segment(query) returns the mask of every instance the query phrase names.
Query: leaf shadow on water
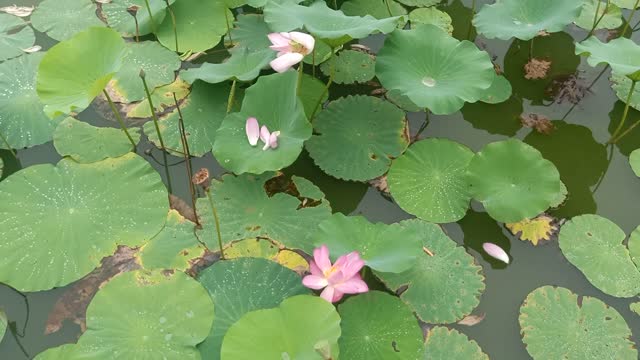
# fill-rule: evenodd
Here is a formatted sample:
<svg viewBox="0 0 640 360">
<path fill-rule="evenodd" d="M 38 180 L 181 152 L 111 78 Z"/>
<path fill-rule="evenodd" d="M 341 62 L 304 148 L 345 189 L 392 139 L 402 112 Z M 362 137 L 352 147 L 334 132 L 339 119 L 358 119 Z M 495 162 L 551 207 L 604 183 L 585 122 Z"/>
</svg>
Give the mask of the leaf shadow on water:
<svg viewBox="0 0 640 360">
<path fill-rule="evenodd" d="M 620 152 L 628 157 L 633 150 L 640 148 L 640 128 L 636 127 L 626 135 L 616 142 L 615 146 L 617 146 Z M 612 135 L 618 126 L 622 117 L 624 111 L 625 103 L 621 101 L 616 101 L 610 113 L 609 112 L 610 122 L 608 128 L 608 132 Z M 634 124 L 640 120 L 640 111 L 630 107 L 629 110 L 627 119 L 620 133 L 622 134 Z"/>
<path fill-rule="evenodd" d="M 0 180 L 3 180 L 10 175 L 16 172 L 22 168 L 19 158 L 15 157 L 10 150 L 0 149 L 0 159 L 4 165 L 0 172 Z"/>
<path fill-rule="evenodd" d="M 510 240 L 504 233 L 504 229 L 493 219 L 485 212 L 481 212 L 470 209 L 464 218 L 458 222 L 464 234 L 464 247 L 472 249 L 479 253 L 485 261 L 486 261 L 495 269 L 505 269 L 508 265 L 500 261 L 489 256 L 482 248 L 482 244 L 488 242 L 496 244 L 509 254 L 511 247 Z"/>
<path fill-rule="evenodd" d="M 508 136 L 514 136 L 522 126 L 520 119 L 523 109 L 522 101 L 513 96 L 506 101 L 496 104 L 489 104 L 481 102 L 471 103 L 466 103 L 461 110 L 464 120 L 470 123 L 474 128 L 484 130 L 492 134 L 496 134 Z"/>
<path fill-rule="evenodd" d="M 450 15 L 452 19 L 452 24 L 454 29 L 452 36 L 459 40 L 466 40 L 471 39 L 471 41 L 476 38 L 477 32 L 475 28 L 471 23 L 471 21 L 474 15 L 471 9 L 467 7 L 459 0 L 454 0 L 452 3 L 441 7 L 442 10 Z M 476 11 L 478 10 L 479 6 L 477 6 Z"/>
</svg>

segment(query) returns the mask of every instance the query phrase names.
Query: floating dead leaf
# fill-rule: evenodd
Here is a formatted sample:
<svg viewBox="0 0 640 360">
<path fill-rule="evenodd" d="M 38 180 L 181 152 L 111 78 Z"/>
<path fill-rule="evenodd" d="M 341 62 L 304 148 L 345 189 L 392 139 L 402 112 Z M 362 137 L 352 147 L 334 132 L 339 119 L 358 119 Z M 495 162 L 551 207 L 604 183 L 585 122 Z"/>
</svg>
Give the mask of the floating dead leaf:
<svg viewBox="0 0 640 360">
<path fill-rule="evenodd" d="M 172 194 L 169 195 L 170 208 L 176 210 L 180 215 L 194 223 L 197 223 L 196 215 L 194 209 L 190 206 L 182 199 Z"/>
<path fill-rule="evenodd" d="M 473 326 L 483 321 L 486 315 L 483 313 L 484 314 L 476 315 L 469 315 L 457 322 L 457 324 L 462 325 L 469 326 Z"/>
<path fill-rule="evenodd" d="M 539 114 L 532 113 L 528 114 L 521 114 L 520 117 L 522 125 L 528 127 L 535 129 L 538 132 L 543 134 L 548 135 L 554 130 L 554 126 L 550 119 L 546 116 Z"/>
<path fill-rule="evenodd" d="M 390 194 L 389 188 L 388 185 L 387 176 L 385 173 L 385 175 L 369 180 L 369 184 L 376 189 L 381 192 L 388 195 Z"/>
<path fill-rule="evenodd" d="M 524 241 L 529 241 L 535 246 L 544 241 L 549 241 L 558 234 L 559 228 L 557 219 L 545 214 L 542 214 L 532 219 L 525 219 L 516 223 L 509 223 L 505 225 L 510 232 L 521 240 Z"/>
<path fill-rule="evenodd" d="M 193 184 L 200 185 L 201 185 L 206 188 L 209 186 L 210 180 L 210 174 L 208 169 L 206 168 L 202 168 L 199 170 L 193 175 L 192 180 Z"/>
<path fill-rule="evenodd" d="M 544 30 L 542 30 L 538 32 L 536 36 L 542 37 L 546 37 L 551 35 L 550 33 Z"/>
<path fill-rule="evenodd" d="M 112 0 L 93 0 L 97 3 L 102 4 L 108 4 L 112 2 Z"/>
<path fill-rule="evenodd" d="M 29 7 L 23 6 L 12 5 L 10 6 L 2 7 L 1 6 L 0 11 L 3 12 L 16 16 L 21 17 L 29 17 L 35 8 L 34 6 Z"/>
<path fill-rule="evenodd" d="M 189 56 L 182 60 L 185 61 L 190 62 L 195 60 L 204 55 L 206 55 L 206 52 L 197 52 L 193 53 L 190 53 Z"/>
<path fill-rule="evenodd" d="M 577 105 L 591 89 L 585 84 L 583 79 L 573 74 L 567 76 L 554 79 L 554 80 L 550 86 L 546 91 L 548 95 L 553 97 L 556 103 L 562 103 L 566 101 Z"/>
<path fill-rule="evenodd" d="M 532 80 L 543 79 L 547 77 L 549 71 L 551 66 L 551 62 L 543 59 L 531 58 L 528 63 L 524 65 L 525 79 Z"/>
<path fill-rule="evenodd" d="M 38 45 L 34 45 L 34 46 L 24 49 L 22 49 L 22 51 L 28 53 L 32 53 L 40 51 L 42 48 L 42 47 Z"/>
</svg>

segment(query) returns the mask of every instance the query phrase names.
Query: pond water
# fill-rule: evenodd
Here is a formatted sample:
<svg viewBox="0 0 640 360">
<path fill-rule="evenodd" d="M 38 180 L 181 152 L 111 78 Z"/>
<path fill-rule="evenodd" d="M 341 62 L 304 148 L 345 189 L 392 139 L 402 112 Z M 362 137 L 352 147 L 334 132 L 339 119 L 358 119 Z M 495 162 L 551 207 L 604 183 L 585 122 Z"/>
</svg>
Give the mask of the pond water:
<svg viewBox="0 0 640 360">
<path fill-rule="evenodd" d="M 512 136 L 523 140 L 539 149 L 545 157 L 555 163 L 569 191 L 569 199 L 565 205 L 551 215 L 566 218 L 585 213 L 595 213 L 612 220 L 628 234 L 640 223 L 640 180 L 633 173 L 628 163 L 629 152 L 640 147 L 640 130 L 624 139 L 618 146 L 606 146 L 612 122 L 616 123 L 622 112 L 623 103 L 618 101 L 609 84 L 609 69 L 599 76 L 604 67 L 592 68 L 582 58 L 578 70 L 578 82 L 592 87 L 575 107 L 569 100 L 559 103 L 542 99 L 544 88 L 519 87 L 514 82 L 514 95 L 507 103 L 500 105 L 473 104 L 465 106 L 462 111 L 448 116 L 429 116 L 429 125 L 421 136 L 449 138 L 464 144 L 476 151 L 486 144 Z M 542 285 L 556 285 L 565 287 L 580 295 L 592 296 L 602 300 L 622 314 L 634 334 L 633 342 L 640 343 L 640 317 L 629 310 L 629 304 L 635 300 L 611 297 L 594 288 L 579 270 L 569 263 L 560 251 L 556 240 L 536 247 L 515 238 L 503 227 L 486 215 L 477 203 L 461 222 L 445 225 L 446 232 L 457 242 L 464 245 L 483 267 L 486 289 L 474 314 L 486 314 L 486 319 L 472 327 L 457 325 L 453 326 L 476 341 L 493 360 L 530 359 L 521 338 L 518 317 L 520 304 L 531 291 Z M 65 288 L 41 292 L 21 294 L 0 283 L 0 308 L 6 311 L 9 321 L 15 325 L 0 343 L 0 358 L 11 360 L 28 359 L 47 348 L 76 340 L 80 329 L 69 323 L 60 331 L 51 335 L 43 334 L 47 317 L 54 304 Z M 362 184 L 340 181 L 322 173 L 304 153 L 299 160 L 284 172 L 303 176 L 313 181 L 325 192 L 334 209 L 349 214 L 361 214 L 370 220 L 391 223 L 412 217 L 377 191 Z M 7 151 L 0 151 L 8 172 L 40 163 L 54 163 L 61 159 L 49 143 L 18 152 L 19 164 L 15 162 Z M 529 43 L 486 40 L 478 35 L 476 44 L 487 50 L 508 73 L 509 69 L 504 65 L 507 52 L 515 58 L 521 53 L 529 51 Z M 554 35 L 533 52 L 542 51 L 549 45 L 554 47 L 554 61 L 570 61 L 574 49 L 562 45 L 571 37 L 580 42 L 586 35 L 585 31 L 569 25 L 563 33 Z M 556 130 L 549 135 L 538 134 L 532 129 L 520 126 L 519 113 L 537 113 L 556 121 Z M 170 157 L 174 194 L 186 199 L 190 198 L 184 165 L 179 158 Z M 511 265 L 505 266 L 482 256 L 479 250 L 483 241 L 504 245 L 513 259 Z M 156 159 L 161 160 L 160 153 L 144 139 L 138 149 L 139 154 L 149 160 L 164 177 L 163 167 L 144 152 L 149 148 Z M 194 160 L 194 168 L 209 167 L 218 177 L 223 171 L 210 154 Z M 115 124 L 103 118 L 100 109 L 90 108 L 79 117 L 94 124 Z M 459 14 L 453 19 L 461 19 L 472 1 L 449 1 L 448 9 Z M 425 113 L 409 113 L 411 128 L 414 134 L 424 121 Z M 370 88 L 345 87 L 342 91 L 332 91 L 332 96 L 371 92 Z M 360 41 L 376 51 L 385 39 L 381 35 Z M 0 0 L 0 7 L 17 2 L 21 5 L 36 4 L 35 0 Z M 54 42 L 40 33 L 37 44 L 47 47 Z M 640 121 L 640 112 L 632 110 L 628 122 Z M 463 25 L 454 23 L 457 32 L 467 33 Z M 490 1 L 478 1 L 478 6 Z"/>
</svg>

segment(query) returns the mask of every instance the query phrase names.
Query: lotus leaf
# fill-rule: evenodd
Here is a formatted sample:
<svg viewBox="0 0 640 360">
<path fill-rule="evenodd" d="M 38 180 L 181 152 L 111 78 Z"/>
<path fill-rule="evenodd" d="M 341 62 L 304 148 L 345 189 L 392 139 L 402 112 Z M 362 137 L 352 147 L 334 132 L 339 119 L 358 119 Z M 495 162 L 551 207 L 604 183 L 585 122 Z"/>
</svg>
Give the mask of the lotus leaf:
<svg viewBox="0 0 640 360">
<path fill-rule="evenodd" d="M 333 81 L 338 84 L 343 84 L 364 83 L 371 80 L 375 77 L 375 60 L 373 56 L 360 51 L 348 50 L 344 50 L 335 55 L 328 61 L 323 63 L 320 68 L 325 75 L 330 76 L 333 72 Z"/>
<path fill-rule="evenodd" d="M 587 30 L 591 30 L 594 23 L 594 19 L 598 19 L 602 18 L 596 27 L 596 29 L 617 29 L 623 24 L 622 17 L 622 13 L 619 7 L 613 3 L 609 3 L 601 0 L 586 0 L 582 7 L 579 17 L 575 21 L 576 25 Z"/>
<path fill-rule="evenodd" d="M 5 334 L 8 324 L 7 316 L 6 315 L 4 311 L 0 310 L 0 340 L 1 342 Z"/>
<path fill-rule="evenodd" d="M 450 3 L 442 4 L 439 8 L 448 13 L 452 19 L 452 24 L 454 29 L 452 36 L 459 40 L 466 40 L 473 41 L 477 36 L 477 32 L 473 24 L 473 19 L 475 15 L 475 9 L 468 8 L 461 0 L 454 0 Z"/>
<path fill-rule="evenodd" d="M 321 105 L 328 100 L 328 91 L 326 91 L 325 84 L 316 78 L 306 74 L 303 74 L 298 95 L 298 96 L 301 101 L 305 111 L 307 118 L 311 119 L 317 106 L 319 111 Z"/>
<path fill-rule="evenodd" d="M 613 72 L 611 75 L 610 79 L 612 83 L 612 87 L 620 101 L 625 102 L 627 101 L 629 94 L 631 89 L 632 81 L 629 77 Z M 640 86 L 635 86 L 632 94 L 630 100 L 629 105 L 637 110 L 640 109 Z"/>
<path fill-rule="evenodd" d="M 136 18 L 139 26 L 139 30 L 138 34 L 141 36 L 155 32 L 163 21 L 167 13 L 165 0 L 111 0 L 102 5 L 102 12 L 110 26 L 125 36 L 132 37 L 136 35 L 136 27 L 134 17 L 128 13 L 128 9 L 133 6 L 137 6 L 138 10 L 136 14 Z M 175 0 L 169 0 L 169 4 L 173 4 Z M 149 11 L 146 6 L 146 1 L 149 3 Z"/>
<path fill-rule="evenodd" d="M 77 346 L 76 344 L 66 344 L 59 346 L 47 349 L 47 350 L 40 353 L 33 360 L 73 360 L 76 353 L 75 353 Z"/>
<path fill-rule="evenodd" d="M 340 9 L 345 15 L 352 16 L 363 16 L 370 15 L 378 19 L 382 19 L 394 16 L 399 16 L 406 15 L 407 11 L 404 7 L 394 0 L 348 0 L 343 3 Z M 387 1 L 391 12 L 391 16 L 385 4 Z"/>
<path fill-rule="evenodd" d="M 366 96 L 351 96 L 333 101 L 322 111 L 318 114 L 314 122 L 315 135 L 306 142 L 306 147 L 316 164 L 326 172 L 331 175 L 338 178 L 363 181 L 375 178 L 387 172 L 393 158 L 399 157 L 408 145 L 408 137 L 405 132 L 406 122 L 405 113 L 392 104 L 374 97 Z"/>
<path fill-rule="evenodd" d="M 216 319 L 207 339 L 198 346 L 203 359 L 219 360 L 221 356 L 220 352 L 224 338 L 229 328 L 246 314 L 257 310 L 268 309 L 278 306 L 283 300 L 296 295 L 308 294 L 309 290 L 302 285 L 301 278 L 294 272 L 280 265 L 268 260 L 255 258 L 241 258 L 217 263 L 200 273 L 198 279 L 209 292 L 214 301 Z M 267 331 L 271 332 L 277 329 L 274 328 Z"/>
<path fill-rule="evenodd" d="M 264 16 L 260 14 L 239 14 L 231 31 L 231 37 L 233 41 L 234 48 L 230 49 L 231 52 L 235 52 L 240 48 L 244 48 L 250 51 L 261 51 L 269 48 L 272 44 L 267 36 L 271 31 L 264 19 Z M 275 54 L 273 50 L 270 51 Z"/>
<path fill-rule="evenodd" d="M 454 222 L 463 218 L 467 211 L 471 197 L 469 190 L 469 185 L 466 179 L 466 169 L 473 156 L 473 152 L 464 145 L 445 139 L 428 139 L 414 143 L 404 155 L 394 161 L 388 175 L 389 190 L 399 206 L 408 212 L 424 220 L 440 223 Z"/>
<path fill-rule="evenodd" d="M 610 295 L 618 297 L 631 297 L 640 293 L 640 273 L 632 261 L 629 251 L 623 244 L 626 235 L 617 225 L 605 218 L 595 215 L 588 214 L 575 217 L 562 226 L 559 236 L 559 245 L 565 257 L 584 274 L 587 279 L 597 288 Z"/>
<path fill-rule="evenodd" d="M 539 151 L 517 139 L 512 139 L 488 144 L 474 156 L 468 166 L 467 173 L 471 193 L 474 199 L 482 202 L 488 213 L 497 221 L 509 223 L 517 222 L 526 218 L 533 218 L 547 209 L 553 203 L 561 189 L 561 184 L 559 172 L 553 163 L 543 158 Z"/>
<path fill-rule="evenodd" d="M 544 286 L 535 290 L 528 295 L 520 309 L 519 321 L 524 342 L 529 353 L 535 360 L 560 359 L 574 360 L 599 359 L 635 360 L 639 356 L 631 339 L 631 331 L 622 316 L 614 309 L 596 298 L 585 296 L 581 298 L 569 290 L 561 287 Z"/>
<path fill-rule="evenodd" d="M 96 15 L 96 4 L 90 0 L 44 0 L 38 6 L 32 14 L 30 19 L 33 26 L 36 30 L 45 33 L 50 37 L 56 40 L 61 41 L 71 38 L 75 34 L 84 30 L 90 27 L 106 26 Z"/>
<path fill-rule="evenodd" d="M 416 263 L 408 270 L 400 274 L 374 272 L 391 290 L 396 291 L 405 286 L 409 286 L 399 297 L 414 311 L 421 320 L 428 323 L 437 324 L 451 323 L 461 319 L 472 312 L 479 302 L 479 296 L 485 290 L 484 279 L 481 273 L 481 267 L 476 264 L 474 258 L 447 236 L 438 225 L 414 220 L 403 225 L 423 234 L 423 247 L 433 254 L 433 257 L 425 252 L 420 254 Z"/>
<path fill-rule="evenodd" d="M 341 358 L 357 360 L 372 360 L 419 359 L 423 358 L 424 349 L 421 329 L 412 311 L 400 300 L 396 297 L 379 291 L 372 291 L 365 294 L 347 299 L 338 309 L 341 319 L 342 335 L 339 340 L 339 346 L 341 350 Z"/>
<path fill-rule="evenodd" d="M 236 79 L 242 81 L 250 81 L 258 77 L 262 69 L 269 64 L 269 62 L 275 58 L 276 54 L 273 50 L 269 49 L 258 51 L 250 51 L 244 48 L 235 51 L 227 61 L 219 64 L 205 63 L 198 68 L 192 68 L 181 72 L 180 77 L 184 80 L 191 83 L 200 80 L 210 83 L 218 83 L 226 81 L 230 79 Z"/>
<path fill-rule="evenodd" d="M 443 30 L 433 25 L 423 25 L 410 30 L 399 30 L 386 37 L 384 45 L 378 54 L 376 65 L 376 73 L 383 86 L 390 90 L 398 90 L 420 108 L 427 108 L 435 114 L 451 114 L 461 109 L 465 102 L 475 102 L 482 98 L 483 94 L 491 85 L 496 75 L 488 54 L 480 50 L 470 41 L 459 41 L 451 37 Z M 429 56 L 415 57 L 416 53 L 432 54 Z"/>
<path fill-rule="evenodd" d="M 634 9 L 634 6 L 635 8 L 637 4 L 636 0 L 611 0 L 612 3 L 622 8 L 627 9 Z"/>
<path fill-rule="evenodd" d="M 319 223 L 330 216 L 331 211 L 328 203 L 324 201 L 314 207 L 300 207 L 301 203 L 296 197 L 283 193 L 277 193 L 272 196 L 268 196 L 264 187 L 265 182 L 273 177 L 274 173 L 266 173 L 258 176 L 246 174 L 241 176 L 226 175 L 222 177 L 222 181 L 213 181 L 211 187 L 211 195 L 218 212 L 223 243 L 226 244 L 236 240 L 259 237 L 266 238 L 276 241 L 291 249 L 301 249 L 309 253 L 313 252 L 314 245 L 312 238 Z M 213 249 L 218 247 L 213 218 L 208 198 L 197 200 L 197 209 L 204 229 L 198 231 L 198 237 Z"/>
<path fill-rule="evenodd" d="M 484 5 L 474 19 L 474 24 L 480 33 L 489 38 L 496 38 L 504 40 L 508 40 L 514 37 L 523 40 L 528 40 L 533 38 L 543 31 L 550 33 L 562 31 L 566 26 L 574 21 L 581 11 L 583 0 L 565 0 L 561 1 L 551 0 L 502 0 L 493 4 Z"/>
<path fill-rule="evenodd" d="M 424 360 L 489 360 L 489 358 L 482 350 L 476 342 L 468 339 L 465 335 L 453 329 L 449 329 L 445 327 L 440 326 L 430 329 L 427 335 L 425 346 L 426 350 Z"/>
<path fill-rule="evenodd" d="M 293 251 L 285 249 L 280 249 L 278 243 L 264 239 L 246 239 L 234 242 L 225 247 L 224 250 L 226 260 L 241 258 L 260 258 L 270 260 L 290 269 L 300 274 L 309 271 L 309 264 L 305 258 Z"/>
<path fill-rule="evenodd" d="M 418 7 L 430 7 L 438 4 L 443 0 L 397 0 L 401 3 L 409 6 Z"/>
<path fill-rule="evenodd" d="M 640 177 L 640 149 L 636 149 L 630 154 L 629 159 L 630 164 L 632 169 L 636 176 Z"/>
<path fill-rule="evenodd" d="M 494 79 L 491 86 L 486 91 L 480 99 L 483 103 L 494 104 L 501 103 L 507 101 L 511 97 L 512 93 L 512 87 L 509 81 L 502 75 L 497 75 Z"/>
<path fill-rule="evenodd" d="M 117 32 L 108 28 L 93 27 L 75 35 L 71 38 L 57 44 L 47 51 L 40 64 L 38 69 L 36 89 L 41 101 L 45 104 L 45 112 L 51 118 L 64 114 L 76 113 L 86 109 L 97 95 L 101 93 L 109 81 L 120 69 L 125 49 L 124 41 Z"/>
<path fill-rule="evenodd" d="M 258 174 L 268 171 L 281 169 L 293 163 L 301 152 L 304 141 L 310 138 L 312 133 L 311 126 L 307 120 L 302 103 L 296 95 L 297 77 L 295 72 L 290 71 L 283 73 L 260 77 L 256 83 L 247 89 L 242 105 L 241 112 L 228 115 L 223 121 L 217 132 L 213 150 L 214 155 L 221 165 L 237 174 L 248 172 Z M 261 125 L 267 126 L 270 131 L 280 131 L 277 148 L 264 150 L 259 146 L 251 146 L 248 141 L 245 130 L 245 124 L 248 117 L 255 117 Z"/>
<path fill-rule="evenodd" d="M 535 246 L 544 241 L 549 241 L 551 237 L 558 229 L 554 222 L 555 220 L 551 217 L 547 215 L 541 215 L 531 219 L 525 219 L 515 223 L 509 223 L 505 225 L 513 235 L 518 237 L 521 241 L 530 241 Z"/>
<path fill-rule="evenodd" d="M 427 8 L 419 8 L 412 11 L 409 15 L 409 20 L 412 27 L 418 26 L 421 24 L 429 24 L 434 25 L 440 28 L 446 32 L 450 35 L 452 35 L 454 29 L 452 23 L 452 19 L 449 14 L 434 7 L 429 7 Z"/>
<path fill-rule="evenodd" d="M 19 17 L 3 13 L 0 13 L 0 61 L 4 61 L 24 54 L 23 50 L 32 46 L 35 42 L 35 35 L 33 29 L 23 20 Z"/>
<path fill-rule="evenodd" d="M 159 175 L 147 162 L 132 152 L 121 157 L 90 164 L 79 164 L 72 160 L 64 159 L 56 166 L 47 164 L 31 166 L 12 175 L 0 183 L 0 211 L 3 215 L 0 237 L 7 240 L 0 243 L 0 252 L 7 255 L 0 260 L 0 281 L 22 291 L 37 291 L 65 285 L 80 278 L 95 268 L 103 257 L 113 254 L 118 245 L 137 246 L 154 236 L 162 228 L 168 209 L 167 194 Z M 136 201 L 131 200 L 140 194 Z"/>
<path fill-rule="evenodd" d="M 253 360 L 258 358 L 269 359 L 296 359 L 319 360 L 327 359 L 316 350 L 316 346 L 322 345 L 322 350 L 326 350 L 330 358 L 337 359 L 339 354 L 338 341 L 341 334 L 340 323 L 340 318 L 333 305 L 321 298 L 307 295 L 298 295 L 284 300 L 279 307 L 270 309 L 253 311 L 246 314 L 230 327 L 225 336 L 222 344 L 221 355 L 221 360 Z"/>
<path fill-rule="evenodd" d="M 627 76 L 634 80 L 640 80 L 640 46 L 631 40 L 623 37 L 616 38 L 607 43 L 603 43 L 594 36 L 592 36 L 587 39 L 575 45 L 577 55 L 587 55 L 587 60 L 590 65 L 595 67 L 602 63 L 606 63 L 610 65 L 613 71 L 618 74 Z"/>
<path fill-rule="evenodd" d="M 175 108 L 175 100 L 177 100 L 181 103 L 184 98 L 190 93 L 190 85 L 178 77 L 173 83 L 157 87 L 151 91 L 151 98 L 156 112 L 161 113 L 170 108 Z M 126 116 L 132 118 L 148 118 L 152 116 L 148 101 L 146 98 L 139 103 L 128 105 Z"/>
<path fill-rule="evenodd" d="M 629 252 L 630 256 L 636 267 L 640 269 L 640 225 L 632 232 L 629 238 L 628 245 Z"/>
</svg>

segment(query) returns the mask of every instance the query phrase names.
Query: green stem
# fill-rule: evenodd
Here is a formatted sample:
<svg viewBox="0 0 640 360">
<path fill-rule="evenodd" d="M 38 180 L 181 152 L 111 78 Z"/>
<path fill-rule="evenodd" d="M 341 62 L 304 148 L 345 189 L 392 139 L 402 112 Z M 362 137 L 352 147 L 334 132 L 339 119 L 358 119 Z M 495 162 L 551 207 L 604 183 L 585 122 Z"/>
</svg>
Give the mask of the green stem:
<svg viewBox="0 0 640 360">
<path fill-rule="evenodd" d="M 629 18 L 626 21 L 625 25 L 621 33 L 621 36 L 624 37 L 624 35 L 628 29 L 631 21 L 633 18 L 638 7 L 640 3 L 640 0 L 636 0 L 636 2 L 633 9 L 630 14 Z"/>
<path fill-rule="evenodd" d="M 301 90 L 302 81 L 303 73 L 303 62 L 300 62 L 298 68 L 297 89 L 297 94 L 299 97 Z"/>
<path fill-rule="evenodd" d="M 471 14 L 468 31 L 467 34 L 466 39 L 470 39 L 473 26 L 473 24 L 472 22 L 475 14 L 476 0 L 472 0 L 471 9 Z"/>
<path fill-rule="evenodd" d="M 390 17 L 393 17 L 393 15 L 390 7 L 389 0 L 383 0 L 385 4 Z"/>
<path fill-rule="evenodd" d="M 588 37 L 592 35 L 596 28 L 598 23 L 598 15 L 601 5 L 601 1 L 599 0 L 597 0 L 598 3 L 596 9 L 594 17 L 592 29 L 589 32 L 587 36 Z"/>
<path fill-rule="evenodd" d="M 178 120 L 179 129 L 183 151 L 183 155 L 185 160 L 187 175 L 187 180 L 191 196 L 192 203 L 192 207 L 195 215 L 195 219 L 196 225 L 200 226 L 199 218 L 197 214 L 196 201 L 196 194 L 195 185 L 192 180 L 193 175 L 190 151 L 184 125 L 184 119 L 175 93 L 174 91 L 173 97 L 179 117 L 178 116 Z"/>
<path fill-rule="evenodd" d="M 3 135 L 4 134 L 0 133 L 0 139 L 5 145 L 7 149 L 13 156 L 13 157 L 17 159 L 17 155 L 13 148 L 11 146 Z"/>
<path fill-rule="evenodd" d="M 133 147 L 133 151 L 136 152 L 136 148 L 137 148 L 136 144 L 128 131 L 122 118 L 120 114 L 112 100 L 106 90 L 103 90 L 103 94 L 104 94 L 108 102 L 113 113 L 120 125 L 125 134 Z"/>
<path fill-rule="evenodd" d="M 149 0 L 145 0 L 145 3 L 148 14 L 151 22 L 153 33 L 156 33 L 157 29 L 156 28 L 156 24 L 154 20 L 149 2 Z"/>
<path fill-rule="evenodd" d="M 136 42 L 139 43 L 139 24 L 136 15 L 133 15 L 135 24 L 136 34 Z"/>
<path fill-rule="evenodd" d="M 634 91 L 635 86 L 637 81 L 632 80 L 632 84 L 627 98 L 623 114 L 621 121 L 608 142 L 609 143 L 615 143 L 619 139 L 618 135 L 622 129 L 626 120 L 630 106 L 631 99 Z M 623 136 L 635 126 L 631 126 L 622 136 Z"/>
<path fill-rule="evenodd" d="M 166 5 L 171 17 L 175 40 L 176 53 L 179 53 L 178 35 L 177 31 L 177 27 L 176 18 L 174 12 L 169 3 L 169 0 L 165 0 Z"/>
<path fill-rule="evenodd" d="M 338 0 L 333 0 L 333 4 L 334 10 L 338 10 L 337 1 Z"/>
<path fill-rule="evenodd" d="M 225 16 L 226 25 L 227 29 L 227 32 L 231 46 L 229 47 L 233 47 L 233 41 L 231 33 L 231 28 L 228 15 L 227 9 L 224 10 Z"/>
<path fill-rule="evenodd" d="M 599 74 L 592 82 L 587 88 L 587 91 L 589 91 L 602 76 L 606 71 L 609 67 L 608 63 Z M 561 120 L 565 120 L 570 113 L 572 112 L 582 99 L 580 99 L 580 100 L 572 105 L 572 106 L 565 114 L 561 119 Z"/>
<path fill-rule="evenodd" d="M 312 76 L 315 77 L 316 75 L 316 51 L 315 46 L 312 53 Z"/>
<path fill-rule="evenodd" d="M 321 105 L 322 104 L 322 100 L 328 92 L 330 87 L 332 84 L 334 76 L 334 68 L 332 60 L 333 54 L 333 48 L 332 50 L 332 54 L 328 61 L 329 62 L 330 72 L 329 80 L 328 81 L 321 96 L 319 97 L 309 121 L 312 122 Z"/>
<path fill-rule="evenodd" d="M 160 144 L 163 157 L 165 172 L 167 179 L 167 184 L 168 190 L 171 195 L 172 192 L 172 187 L 170 173 L 169 171 L 165 145 L 159 128 L 158 119 L 153 105 L 151 96 L 143 71 L 141 71 L 140 77 L 143 83 L 147 97 L 154 124 Z"/>
<path fill-rule="evenodd" d="M 216 208 L 214 204 L 213 199 L 210 193 L 210 188 L 206 188 L 205 191 L 207 195 L 215 222 L 216 229 L 218 241 L 221 257 L 224 261 L 225 258 L 222 241 L 220 229 L 220 225 L 218 216 Z"/>
<path fill-rule="evenodd" d="M 425 120 L 418 131 L 414 137 L 414 141 L 420 140 L 419 139 L 419 137 L 423 131 L 427 128 L 430 122 L 429 111 L 429 109 L 425 109 Z"/>
<path fill-rule="evenodd" d="M 535 37 L 530 40 L 529 55 L 529 59 L 530 61 L 533 57 L 534 43 Z"/>
<path fill-rule="evenodd" d="M 228 115 L 231 111 L 233 106 L 235 95 L 237 83 L 237 80 L 234 79 L 232 83 L 231 89 L 228 98 L 228 100 L 226 112 Z"/>
</svg>

